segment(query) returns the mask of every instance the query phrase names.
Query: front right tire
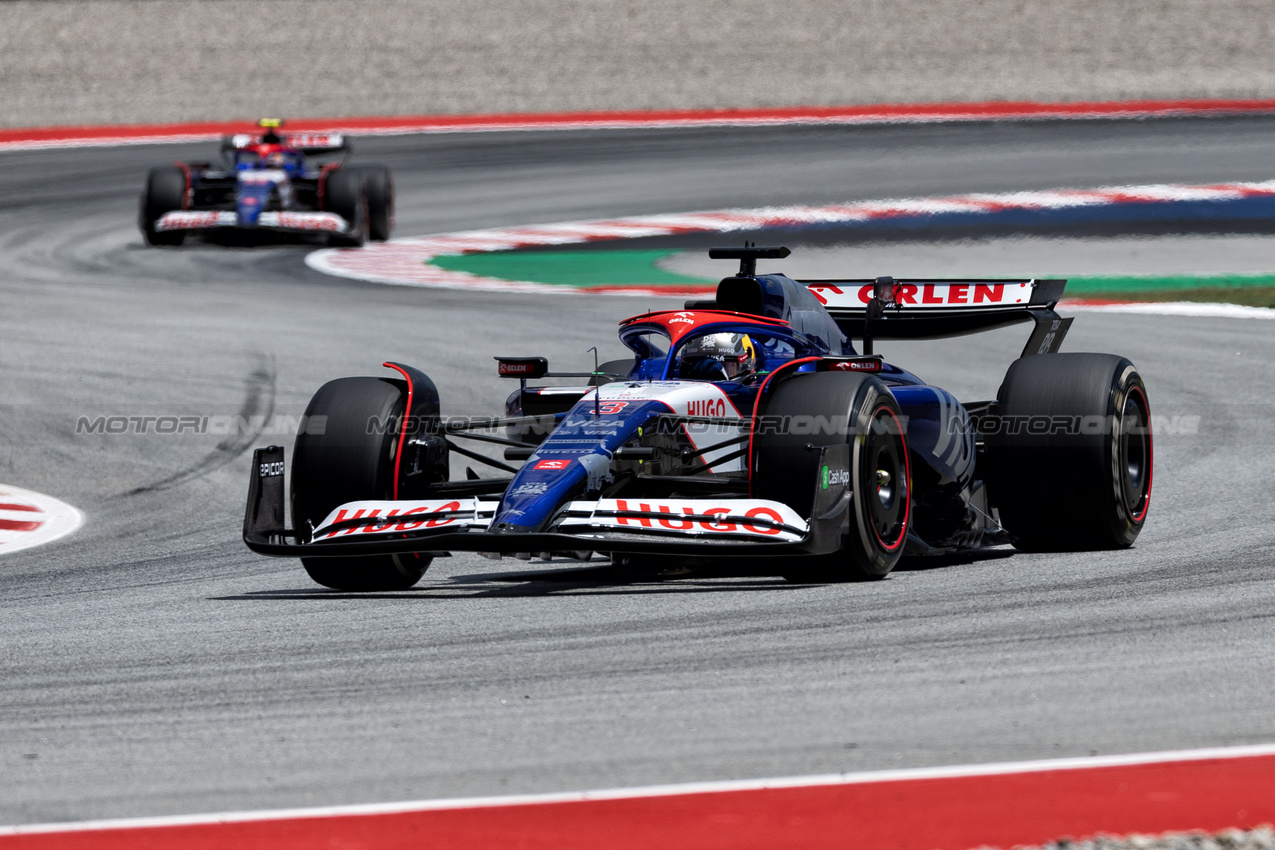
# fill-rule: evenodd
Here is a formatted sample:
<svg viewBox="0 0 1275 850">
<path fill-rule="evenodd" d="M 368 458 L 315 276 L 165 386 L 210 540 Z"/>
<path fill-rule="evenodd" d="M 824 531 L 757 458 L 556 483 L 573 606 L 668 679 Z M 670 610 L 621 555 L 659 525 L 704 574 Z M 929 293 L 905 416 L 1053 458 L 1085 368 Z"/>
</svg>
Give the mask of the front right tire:
<svg viewBox="0 0 1275 850">
<path fill-rule="evenodd" d="M 404 381 L 367 377 L 351 377 L 327 382 L 315 394 L 305 412 L 306 427 L 296 436 L 291 471 L 291 502 L 293 526 L 316 528 L 336 507 L 351 501 L 392 499 L 394 490 L 394 462 L 405 405 L 406 387 Z M 313 557 L 301 559 L 303 567 L 315 582 L 329 588 L 351 592 L 407 590 L 418 582 L 432 561 L 430 556 L 406 554 L 331 558 Z M 322 429 L 308 426 L 322 420 Z"/>
<path fill-rule="evenodd" d="M 185 209 L 188 186 L 186 174 L 175 165 L 153 169 L 149 172 L 145 188 L 141 198 L 139 214 L 139 224 L 147 244 L 154 246 L 180 246 L 184 240 L 186 233 L 180 230 L 168 231 L 158 231 L 154 229 L 154 223 L 167 212 L 178 211 Z"/>
</svg>

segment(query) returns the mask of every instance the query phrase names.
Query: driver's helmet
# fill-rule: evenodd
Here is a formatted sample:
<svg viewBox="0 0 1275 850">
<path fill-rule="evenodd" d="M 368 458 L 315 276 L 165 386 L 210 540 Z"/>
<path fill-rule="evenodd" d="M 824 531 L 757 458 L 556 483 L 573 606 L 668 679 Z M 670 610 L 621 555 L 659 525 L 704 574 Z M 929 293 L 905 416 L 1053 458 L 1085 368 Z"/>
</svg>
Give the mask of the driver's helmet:
<svg viewBox="0 0 1275 850">
<path fill-rule="evenodd" d="M 680 355 L 680 373 L 681 377 L 713 380 L 734 380 L 754 375 L 761 370 L 757 347 L 747 334 L 718 333 L 700 336 L 688 342 L 682 349 Z"/>
<path fill-rule="evenodd" d="M 263 118 L 258 121 L 258 127 L 262 128 L 264 131 L 261 137 L 261 143 L 266 144 L 282 144 L 283 140 L 278 131 L 284 124 L 283 119 Z"/>
<path fill-rule="evenodd" d="M 289 163 L 287 155 L 280 151 L 275 151 L 270 153 L 265 157 L 264 162 L 265 167 L 283 169 L 287 167 Z"/>
</svg>

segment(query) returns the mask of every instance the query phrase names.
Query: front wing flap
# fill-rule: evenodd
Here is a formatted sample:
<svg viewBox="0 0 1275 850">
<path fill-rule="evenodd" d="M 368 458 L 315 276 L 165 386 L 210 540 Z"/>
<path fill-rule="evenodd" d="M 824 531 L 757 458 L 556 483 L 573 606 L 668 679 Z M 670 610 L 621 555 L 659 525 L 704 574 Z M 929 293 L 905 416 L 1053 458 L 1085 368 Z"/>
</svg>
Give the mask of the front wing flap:
<svg viewBox="0 0 1275 850">
<path fill-rule="evenodd" d="M 351 225 L 340 215 L 330 212 L 284 210 L 263 212 L 258 216 L 257 223 L 249 228 L 293 232 L 351 233 Z M 187 210 L 167 212 L 154 223 L 154 230 L 158 232 L 184 230 L 203 230 L 240 227 L 237 214 L 233 211 L 217 210 Z"/>
</svg>

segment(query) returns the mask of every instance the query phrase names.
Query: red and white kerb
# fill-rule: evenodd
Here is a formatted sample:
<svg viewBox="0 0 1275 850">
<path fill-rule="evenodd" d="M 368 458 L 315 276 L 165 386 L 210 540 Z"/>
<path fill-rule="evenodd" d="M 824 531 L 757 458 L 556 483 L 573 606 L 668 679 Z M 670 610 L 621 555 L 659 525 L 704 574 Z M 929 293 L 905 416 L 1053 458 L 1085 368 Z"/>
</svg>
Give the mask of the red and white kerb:
<svg viewBox="0 0 1275 850">
<path fill-rule="evenodd" d="M 73 532 L 83 523 L 83 514 L 75 508 L 49 496 L 20 488 L 0 484 L 0 555 L 6 554 L 48 543 Z"/>
</svg>

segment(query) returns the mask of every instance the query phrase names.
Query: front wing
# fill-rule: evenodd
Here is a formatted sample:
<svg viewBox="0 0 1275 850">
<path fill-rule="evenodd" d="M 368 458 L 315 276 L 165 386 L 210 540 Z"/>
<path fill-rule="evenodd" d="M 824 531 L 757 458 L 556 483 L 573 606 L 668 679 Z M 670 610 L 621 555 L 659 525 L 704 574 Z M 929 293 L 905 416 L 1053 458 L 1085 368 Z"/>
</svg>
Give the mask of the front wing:
<svg viewBox="0 0 1275 850">
<path fill-rule="evenodd" d="M 269 230 L 304 233 L 309 232 L 320 232 L 345 234 L 353 231 L 350 225 L 342 216 L 330 212 L 294 211 L 271 211 L 259 213 L 256 225 L 250 225 L 246 229 Z M 211 210 L 206 211 L 189 210 L 167 212 L 153 224 L 156 232 L 203 230 L 241 227 L 236 212 Z"/>
<path fill-rule="evenodd" d="M 566 502 L 546 531 L 507 533 L 489 527 L 498 501 L 478 498 L 351 502 L 338 507 L 315 529 L 287 529 L 284 522 L 284 448 L 276 446 L 255 450 L 243 534 L 245 545 L 259 554 L 290 557 L 338 557 L 455 551 L 499 553 L 602 551 L 616 553 L 746 557 L 828 554 L 839 549 L 849 528 L 851 493 L 839 475 L 812 484 L 815 488 L 813 516 L 804 518 L 786 504 L 764 499 L 604 499 Z M 824 447 L 822 466 L 848 470 L 848 446 Z"/>
</svg>

